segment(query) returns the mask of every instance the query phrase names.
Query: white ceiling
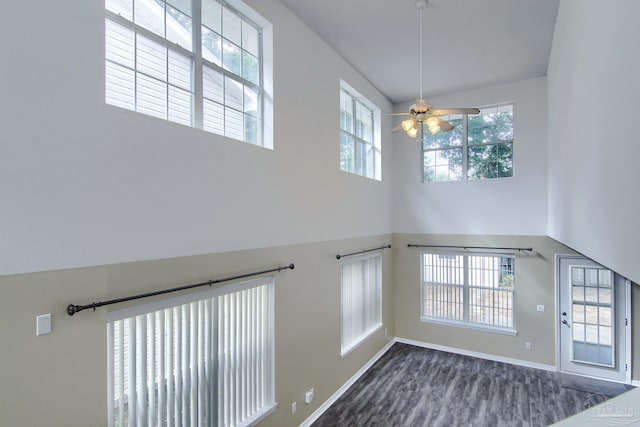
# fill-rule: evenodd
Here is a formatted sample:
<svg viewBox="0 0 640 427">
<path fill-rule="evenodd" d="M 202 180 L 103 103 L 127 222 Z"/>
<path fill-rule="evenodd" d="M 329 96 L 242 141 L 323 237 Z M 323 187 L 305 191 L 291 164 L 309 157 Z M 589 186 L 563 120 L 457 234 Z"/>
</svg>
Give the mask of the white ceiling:
<svg viewBox="0 0 640 427">
<path fill-rule="evenodd" d="M 559 0 L 429 0 L 429 5 L 424 11 L 424 96 L 433 96 L 505 82 L 537 77 L 546 75 Z M 395 103 L 411 100 L 419 96 L 419 13 L 414 0 L 279 0 L 284 4 L 350 63 L 390 100 Z"/>
</svg>

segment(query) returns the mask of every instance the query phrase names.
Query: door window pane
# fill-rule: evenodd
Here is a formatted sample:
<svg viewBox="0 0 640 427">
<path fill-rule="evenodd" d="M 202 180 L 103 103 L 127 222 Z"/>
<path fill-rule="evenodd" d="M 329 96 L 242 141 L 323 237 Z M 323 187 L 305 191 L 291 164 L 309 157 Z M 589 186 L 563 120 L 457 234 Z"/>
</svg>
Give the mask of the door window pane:
<svg viewBox="0 0 640 427">
<path fill-rule="evenodd" d="M 572 268 L 572 284 L 575 286 L 583 286 L 584 284 L 584 269 L 580 268 L 574 268 L 576 267 Z"/>
<path fill-rule="evenodd" d="M 598 268 L 588 268 L 572 267 L 571 275 L 572 281 L 572 321 L 571 325 L 573 341 L 573 361 L 613 367 L 614 363 L 614 330 L 613 326 L 614 314 L 612 279 L 613 273 L 609 270 Z M 582 283 L 586 286 L 574 286 Z"/>
<path fill-rule="evenodd" d="M 600 288 L 599 291 L 599 302 L 603 304 L 611 304 L 612 300 L 611 298 L 612 294 L 612 293 L 611 289 L 606 289 Z"/>
<path fill-rule="evenodd" d="M 580 286 L 575 286 L 572 288 L 573 300 L 574 301 L 580 302 L 584 301 L 584 288 Z"/>
</svg>

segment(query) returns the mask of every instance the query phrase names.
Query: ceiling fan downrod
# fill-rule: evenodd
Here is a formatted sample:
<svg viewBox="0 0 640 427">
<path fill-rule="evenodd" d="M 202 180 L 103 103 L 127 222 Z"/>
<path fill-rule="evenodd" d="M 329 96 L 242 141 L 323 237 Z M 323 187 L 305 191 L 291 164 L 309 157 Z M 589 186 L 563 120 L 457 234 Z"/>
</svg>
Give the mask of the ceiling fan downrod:
<svg viewBox="0 0 640 427">
<path fill-rule="evenodd" d="M 419 10 L 419 56 L 420 60 L 419 69 L 419 83 L 420 91 L 419 95 L 420 99 L 423 99 L 423 11 L 428 5 L 428 0 L 419 0 L 415 3 L 415 7 Z"/>
</svg>

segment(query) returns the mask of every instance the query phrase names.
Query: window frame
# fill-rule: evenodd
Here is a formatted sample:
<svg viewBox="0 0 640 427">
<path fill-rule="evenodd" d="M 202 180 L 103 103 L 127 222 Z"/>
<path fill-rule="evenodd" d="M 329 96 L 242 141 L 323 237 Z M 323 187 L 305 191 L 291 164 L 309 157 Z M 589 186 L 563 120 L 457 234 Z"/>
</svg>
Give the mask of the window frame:
<svg viewBox="0 0 640 427">
<path fill-rule="evenodd" d="M 382 170 L 381 123 L 381 109 L 344 81 L 340 79 L 340 88 L 339 97 L 342 98 L 342 92 L 345 92 L 352 100 L 351 104 L 352 132 L 347 130 L 342 127 L 342 119 L 339 120 L 339 166 L 341 171 L 368 178 L 380 181 L 382 180 Z M 364 106 L 370 114 L 371 130 L 371 141 L 367 141 L 357 135 L 356 126 L 358 105 Z M 342 137 L 343 133 L 347 135 L 353 140 L 352 160 L 352 169 L 348 169 L 343 168 L 342 146 Z M 373 164 L 370 164 L 366 151 L 361 158 L 365 160 L 358 171 L 358 158 L 359 151 L 358 147 L 363 145 L 373 152 Z M 342 116 L 342 102 L 339 102 L 339 115 Z"/>
<path fill-rule="evenodd" d="M 420 252 L 420 318 L 421 322 L 438 324 L 514 336 L 518 335 L 517 334 L 515 294 L 516 284 L 516 270 L 515 263 L 516 255 L 513 253 L 495 253 L 460 251 L 432 251 L 426 250 Z M 513 275 L 511 294 L 511 311 L 512 327 L 507 327 L 497 326 L 493 324 L 478 322 L 472 322 L 470 319 L 470 306 L 471 302 L 470 293 L 470 289 L 484 289 L 493 290 L 497 288 L 472 286 L 469 279 L 469 263 L 468 258 L 472 256 L 477 257 L 497 257 L 510 259 L 509 267 L 507 273 Z M 425 274 L 426 266 L 425 255 L 448 256 L 459 256 L 463 257 L 463 278 L 461 287 L 463 295 L 463 320 L 458 320 L 435 316 L 431 316 L 426 313 L 426 306 L 427 302 L 425 292 L 426 281 Z M 498 273 L 503 274 L 502 266 L 507 264 L 500 263 Z M 456 286 L 454 283 L 438 283 L 443 285 Z M 494 310 L 498 308 L 494 304 L 492 307 Z"/>
<path fill-rule="evenodd" d="M 340 330 L 341 342 L 340 351 L 341 359 L 345 357 L 375 333 L 382 328 L 383 324 L 382 315 L 382 276 L 383 251 L 375 251 L 368 254 L 344 258 L 339 262 L 340 266 L 340 279 L 341 283 L 340 288 Z M 376 318 L 372 324 L 367 326 L 360 334 L 349 342 L 345 343 L 345 310 L 344 304 L 345 298 L 344 267 L 347 265 L 362 264 L 362 268 L 365 268 L 365 262 L 373 259 L 377 259 L 377 268 L 375 272 L 375 283 L 363 283 L 363 286 L 375 286 L 376 298 L 378 305 L 375 309 Z M 364 304 L 362 304 L 363 311 L 358 314 L 364 317 Z M 373 276 L 369 272 L 369 279 Z"/>
<path fill-rule="evenodd" d="M 136 0 L 132 0 L 132 18 L 125 17 L 108 9 L 106 0 L 104 5 L 105 39 L 105 79 L 104 83 L 106 104 L 112 106 L 147 115 L 171 122 L 186 125 L 169 118 L 169 108 L 163 117 L 138 110 L 138 95 L 136 89 L 139 74 L 143 74 L 137 68 L 136 59 L 138 51 L 137 45 L 133 47 L 134 64 L 132 68 L 108 59 L 106 50 L 107 20 L 133 32 L 135 37 L 139 34 L 148 39 L 163 46 L 168 53 L 172 51 L 191 59 L 191 122 L 189 126 L 200 130 L 269 149 L 273 149 L 273 98 L 272 91 L 273 43 L 272 27 L 269 22 L 240 0 L 213 0 L 221 5 L 222 10 L 227 9 L 241 18 L 242 23 L 248 24 L 256 30 L 258 39 L 258 82 L 256 83 L 219 65 L 204 58 L 202 44 L 202 29 L 204 25 L 202 17 L 202 0 L 191 0 L 191 50 L 169 39 L 167 35 L 161 36 L 134 21 Z M 220 102 L 215 102 L 222 107 L 222 132 L 212 129 L 204 129 L 204 79 L 205 67 L 222 75 L 223 88 L 226 78 L 230 79 L 242 85 L 243 99 L 247 88 L 257 93 L 258 114 L 254 115 L 246 111 L 243 104 L 242 111 L 228 105 L 224 99 Z M 134 107 L 130 108 L 109 102 L 107 95 L 107 62 L 134 72 Z M 227 109 L 231 109 L 242 115 L 242 139 L 228 133 L 226 128 L 227 122 L 226 115 Z M 247 116 L 251 116 L 260 122 L 256 142 L 247 140 Z M 167 86 L 166 102 L 168 106 L 170 100 L 169 87 L 175 86 L 170 83 L 168 74 L 165 81 L 153 78 Z M 236 44 L 242 57 L 242 46 Z M 185 14 L 173 4 L 168 5 Z M 167 0 L 164 0 L 166 17 Z M 220 34 L 221 44 L 224 37 Z"/>
<path fill-rule="evenodd" d="M 439 117 L 444 120 L 456 120 L 458 116 L 461 116 L 462 137 L 460 145 L 449 145 L 441 147 L 427 148 L 426 139 L 430 136 L 428 130 L 423 133 L 425 138 L 422 142 L 421 163 L 422 161 L 422 183 L 426 183 L 430 184 L 444 182 L 457 182 L 472 181 L 488 179 L 504 179 L 513 178 L 514 174 L 513 165 L 513 151 L 515 136 L 510 140 L 500 141 L 495 141 L 484 143 L 469 143 L 469 114 L 454 114 Z M 511 176 L 506 176 L 490 177 L 486 178 L 482 177 L 470 177 L 469 172 L 470 168 L 469 163 L 469 150 L 475 147 L 489 147 L 492 146 L 511 146 Z M 460 175 L 460 179 L 436 180 L 431 181 L 426 179 L 426 172 L 427 168 L 426 161 L 427 153 L 435 153 L 457 149 L 461 150 L 462 160 Z M 510 107 L 512 116 L 514 116 L 515 106 L 513 102 L 504 103 L 491 105 L 480 107 L 480 116 L 484 110 L 498 109 L 506 107 Z M 512 133 L 515 133 L 515 124 L 512 127 Z M 449 116 L 456 116 L 456 119 L 450 119 Z"/>
<path fill-rule="evenodd" d="M 106 320 L 107 354 L 107 402 L 108 410 L 107 417 L 108 425 L 115 425 L 115 387 L 113 377 L 109 375 L 112 366 L 116 365 L 110 343 L 114 341 L 114 322 L 132 319 L 137 322 L 137 316 L 144 316 L 155 312 L 179 307 L 184 305 L 203 302 L 207 304 L 214 298 L 233 296 L 237 298 L 243 291 L 264 287 L 264 299 L 263 303 L 268 309 L 259 310 L 262 314 L 265 327 L 268 332 L 263 348 L 266 352 L 264 356 L 269 362 L 263 371 L 264 381 L 264 387 L 262 391 L 268 398 L 259 410 L 243 421 L 249 425 L 254 425 L 274 411 L 277 406 L 275 384 L 275 292 L 276 280 L 273 274 L 244 281 L 225 285 L 205 290 L 148 302 L 113 310 L 107 312 Z M 220 387 L 220 381 L 228 382 L 223 373 L 220 377 L 215 373 L 218 383 L 211 385 L 216 389 Z M 217 416 L 221 409 L 222 401 L 218 399 L 216 408 L 211 411 Z M 212 330 L 218 326 L 216 315 L 210 319 Z M 136 425 L 136 419 L 127 425 Z M 212 366 L 217 366 L 218 358 Z M 149 406 L 146 413 L 143 417 L 148 416 Z M 236 321 L 235 316 L 230 321 Z M 190 340 L 187 347 L 192 345 Z M 212 350 L 211 357 L 215 358 Z M 147 345 L 141 344 L 146 349 Z"/>
</svg>

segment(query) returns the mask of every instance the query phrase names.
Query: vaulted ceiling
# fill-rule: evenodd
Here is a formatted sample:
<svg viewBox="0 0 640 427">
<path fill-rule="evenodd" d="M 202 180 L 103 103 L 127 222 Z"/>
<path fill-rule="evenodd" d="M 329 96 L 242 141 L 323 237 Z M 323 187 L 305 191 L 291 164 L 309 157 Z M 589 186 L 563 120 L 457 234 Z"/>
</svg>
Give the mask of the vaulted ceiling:
<svg viewBox="0 0 640 427">
<path fill-rule="evenodd" d="M 537 77 L 546 75 L 559 0 L 429 0 L 429 5 L 424 11 L 424 92 L 427 97 L 499 83 Z M 280 0 L 295 14 L 350 63 L 390 100 L 395 103 L 411 100 L 419 95 L 419 13 L 413 0 Z"/>
</svg>

